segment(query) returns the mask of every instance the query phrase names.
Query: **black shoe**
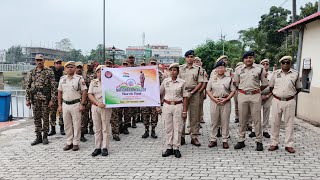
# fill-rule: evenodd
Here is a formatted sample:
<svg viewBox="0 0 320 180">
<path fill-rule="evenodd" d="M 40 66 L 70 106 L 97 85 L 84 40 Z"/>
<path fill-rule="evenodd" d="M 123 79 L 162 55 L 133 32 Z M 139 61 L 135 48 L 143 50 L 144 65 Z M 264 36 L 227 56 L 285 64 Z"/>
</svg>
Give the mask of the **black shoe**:
<svg viewBox="0 0 320 180">
<path fill-rule="evenodd" d="M 49 135 L 45 134 L 44 134 L 42 139 L 42 143 L 45 145 L 49 144 L 49 142 L 47 136 Z"/>
<path fill-rule="evenodd" d="M 61 135 L 65 135 L 64 125 L 61 125 L 60 128 L 60 133 Z"/>
<path fill-rule="evenodd" d="M 242 142 L 238 142 L 234 147 L 234 149 L 241 149 L 245 147 L 245 145 L 244 141 Z"/>
<path fill-rule="evenodd" d="M 179 150 L 177 149 L 178 150 L 174 150 L 174 154 L 176 158 L 180 158 L 181 156 L 181 154 Z"/>
<path fill-rule="evenodd" d="M 100 154 L 101 154 L 101 149 L 95 149 L 94 152 L 93 151 L 91 155 L 94 157 Z"/>
<path fill-rule="evenodd" d="M 247 127 L 246 131 L 252 131 L 252 126 L 251 125 L 247 125 Z"/>
<path fill-rule="evenodd" d="M 81 136 L 80 141 L 82 142 L 86 142 L 87 140 L 84 135 L 84 133 L 81 133 Z"/>
<path fill-rule="evenodd" d="M 104 156 L 108 156 L 108 149 L 107 148 L 103 148 L 102 150 L 102 154 L 100 155 Z"/>
<path fill-rule="evenodd" d="M 234 120 L 235 123 L 239 123 L 239 118 L 235 118 L 235 122 Z"/>
<path fill-rule="evenodd" d="M 250 138 L 256 137 L 256 136 L 255 132 L 251 132 L 249 135 Z"/>
<path fill-rule="evenodd" d="M 49 133 L 48 132 L 48 136 L 51 136 L 56 134 L 56 131 L 55 126 L 51 126 L 51 129 Z"/>
<path fill-rule="evenodd" d="M 263 136 L 266 138 L 270 138 L 270 136 L 268 132 L 263 132 Z"/>
<path fill-rule="evenodd" d="M 263 151 L 263 144 L 259 142 L 255 143 L 257 144 L 256 149 L 256 151 Z"/>
<path fill-rule="evenodd" d="M 120 141 L 120 138 L 118 134 L 114 135 L 113 134 L 113 139 L 116 141 Z"/>
<path fill-rule="evenodd" d="M 144 138 L 144 139 L 149 137 L 149 131 L 150 130 L 146 129 L 144 135 L 143 133 L 142 138 Z"/>
<path fill-rule="evenodd" d="M 42 138 L 41 133 L 39 134 L 37 134 L 37 136 L 35 140 L 31 143 L 31 147 L 32 146 L 42 143 Z"/>
<path fill-rule="evenodd" d="M 173 155 L 174 151 L 173 153 L 173 149 L 167 149 L 162 155 L 162 157 L 167 157 L 171 155 Z"/>
<path fill-rule="evenodd" d="M 216 137 L 222 137 L 221 132 L 221 128 L 219 126 L 218 131 Z"/>
<path fill-rule="evenodd" d="M 93 127 L 90 127 L 89 129 L 89 133 L 90 135 L 94 135 Z"/>
<path fill-rule="evenodd" d="M 155 129 L 152 129 L 151 133 L 151 137 L 155 139 L 158 137 L 155 132 Z"/>
<path fill-rule="evenodd" d="M 126 125 L 124 125 L 123 128 L 122 133 L 128 135 L 126 134 L 130 134 L 129 133 L 128 129 Z"/>
</svg>

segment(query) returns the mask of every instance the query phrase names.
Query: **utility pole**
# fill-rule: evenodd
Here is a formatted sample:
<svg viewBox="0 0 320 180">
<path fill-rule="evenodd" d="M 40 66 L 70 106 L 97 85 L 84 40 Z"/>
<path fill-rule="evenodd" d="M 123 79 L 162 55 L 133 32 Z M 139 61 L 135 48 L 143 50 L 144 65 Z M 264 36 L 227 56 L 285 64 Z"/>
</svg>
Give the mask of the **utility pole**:
<svg viewBox="0 0 320 180">
<path fill-rule="evenodd" d="M 293 13 L 292 19 L 292 23 L 296 22 L 296 0 L 292 0 L 292 15 Z M 296 35 L 296 31 L 292 31 L 292 45 L 295 45 Z"/>
<path fill-rule="evenodd" d="M 105 50 L 106 52 L 105 47 L 105 0 L 103 0 L 103 58 L 102 62 L 104 63 L 104 62 L 106 58 L 106 54 Z"/>
<path fill-rule="evenodd" d="M 223 55 L 225 55 L 225 49 L 224 51 L 225 47 L 224 49 L 224 43 L 226 35 L 223 35 L 221 30 L 220 40 L 222 41 L 223 49 Z"/>
</svg>

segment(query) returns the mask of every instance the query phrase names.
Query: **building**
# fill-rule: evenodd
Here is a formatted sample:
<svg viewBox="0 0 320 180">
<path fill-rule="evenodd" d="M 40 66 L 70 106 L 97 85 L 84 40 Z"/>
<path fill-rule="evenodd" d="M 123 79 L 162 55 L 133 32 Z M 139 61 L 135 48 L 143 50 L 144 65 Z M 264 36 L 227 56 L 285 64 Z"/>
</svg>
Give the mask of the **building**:
<svg viewBox="0 0 320 180">
<path fill-rule="evenodd" d="M 118 64 L 122 62 L 123 59 L 126 59 L 126 55 L 125 50 L 120 49 L 113 47 L 107 47 L 106 50 L 106 57 L 112 59 L 114 58 L 116 64 L 117 62 Z"/>
<path fill-rule="evenodd" d="M 135 57 L 136 61 L 136 63 L 142 60 L 148 60 L 152 55 L 152 51 L 149 46 L 128 46 L 130 47 L 126 48 L 126 54 L 127 56 L 132 55 Z"/>
<path fill-rule="evenodd" d="M 299 32 L 299 44 L 297 60 L 297 67 L 300 73 L 300 76 L 302 80 L 303 88 L 302 92 L 298 94 L 297 103 L 297 117 L 304 119 L 320 126 L 320 114 L 318 111 L 318 107 L 320 107 L 320 42 L 320 12 L 316 13 L 296 22 L 285 27 L 279 30 L 278 32 L 290 31 L 294 30 Z"/>
<path fill-rule="evenodd" d="M 5 49 L 1 49 L 0 52 L 0 62 L 6 62 L 6 50 Z"/>
<path fill-rule="evenodd" d="M 63 61 L 66 61 L 69 54 L 69 52 L 59 50 L 55 49 L 46 48 L 40 47 L 22 47 L 23 54 L 25 54 L 27 58 L 26 61 L 26 62 L 30 62 L 32 64 L 34 63 L 34 59 L 37 53 L 38 54 L 42 54 L 46 60 L 54 60 L 55 58 L 59 58 Z"/>
<path fill-rule="evenodd" d="M 182 57 L 182 49 L 178 47 L 169 47 L 166 45 L 151 45 L 150 47 L 152 51 L 152 56 L 153 56 L 157 59 L 159 63 L 166 64 L 178 63 L 180 58 Z"/>
</svg>

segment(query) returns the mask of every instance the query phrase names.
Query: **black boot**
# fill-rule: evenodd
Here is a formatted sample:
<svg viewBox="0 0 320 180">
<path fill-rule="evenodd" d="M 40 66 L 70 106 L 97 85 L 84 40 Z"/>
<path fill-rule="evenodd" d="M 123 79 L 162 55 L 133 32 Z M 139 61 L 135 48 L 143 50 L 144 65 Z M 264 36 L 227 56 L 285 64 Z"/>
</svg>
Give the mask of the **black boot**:
<svg viewBox="0 0 320 180">
<path fill-rule="evenodd" d="M 127 134 L 125 135 L 129 134 L 128 127 L 127 125 L 123 125 L 123 132 L 122 130 L 123 134 Z"/>
<path fill-rule="evenodd" d="M 87 140 L 84 135 L 84 133 L 81 133 L 81 136 L 80 141 L 82 142 L 86 142 Z"/>
<path fill-rule="evenodd" d="M 180 158 L 181 156 L 181 154 L 179 150 L 177 148 L 175 151 L 174 149 L 174 154 L 176 158 Z"/>
<path fill-rule="evenodd" d="M 256 137 L 256 136 L 255 132 L 251 132 L 249 135 L 250 138 Z"/>
<path fill-rule="evenodd" d="M 113 139 L 116 141 L 120 141 L 120 138 L 118 134 L 114 134 L 116 135 L 113 135 Z"/>
<path fill-rule="evenodd" d="M 167 157 L 174 154 L 173 149 L 167 149 L 162 155 L 162 157 Z"/>
<path fill-rule="evenodd" d="M 152 138 L 156 139 L 157 137 L 156 133 L 155 132 L 155 128 L 152 128 L 151 135 Z"/>
<path fill-rule="evenodd" d="M 142 138 L 146 138 L 149 137 L 149 129 L 147 128 L 146 127 L 145 132 L 142 136 Z"/>
<path fill-rule="evenodd" d="M 60 133 L 61 135 L 65 135 L 64 125 L 61 125 L 60 128 Z"/>
<path fill-rule="evenodd" d="M 255 143 L 257 144 L 256 147 L 256 151 L 263 151 L 263 144 L 259 142 Z"/>
<path fill-rule="evenodd" d="M 47 139 L 48 134 L 46 133 L 43 134 L 42 143 L 45 145 L 49 144 L 48 137 Z"/>
<path fill-rule="evenodd" d="M 136 124 L 136 120 L 137 119 L 133 118 L 132 123 L 132 128 L 137 128 Z"/>
<path fill-rule="evenodd" d="M 48 136 L 51 136 L 56 134 L 56 131 L 55 126 L 51 126 L 51 129 L 49 133 L 48 132 Z"/>
<path fill-rule="evenodd" d="M 104 156 L 108 156 L 108 149 L 107 148 L 103 148 L 102 150 L 102 154 L 100 155 Z"/>
<path fill-rule="evenodd" d="M 100 154 L 101 154 L 101 149 L 95 149 L 94 152 L 93 151 L 91 155 L 94 157 Z"/>
<path fill-rule="evenodd" d="M 42 138 L 41 133 L 37 133 L 36 138 L 31 144 L 31 146 L 32 146 L 42 143 Z"/>
<path fill-rule="evenodd" d="M 238 142 L 234 147 L 234 149 L 241 149 L 245 147 L 245 144 L 243 140 L 242 142 Z"/>
<path fill-rule="evenodd" d="M 89 127 L 89 133 L 90 135 L 94 135 L 93 127 Z"/>
</svg>

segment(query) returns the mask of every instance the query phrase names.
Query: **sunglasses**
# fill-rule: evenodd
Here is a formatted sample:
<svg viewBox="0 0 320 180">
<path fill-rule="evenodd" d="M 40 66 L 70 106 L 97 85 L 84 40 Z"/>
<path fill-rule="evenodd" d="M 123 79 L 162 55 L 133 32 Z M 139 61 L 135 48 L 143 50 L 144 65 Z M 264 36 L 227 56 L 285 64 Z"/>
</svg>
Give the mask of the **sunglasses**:
<svg viewBox="0 0 320 180">
<path fill-rule="evenodd" d="M 156 65 L 156 63 L 149 63 L 152 65 Z"/>
<path fill-rule="evenodd" d="M 262 65 L 265 65 L 263 66 L 268 65 L 269 65 L 269 63 L 262 63 Z"/>
<path fill-rule="evenodd" d="M 63 64 L 60 62 L 56 62 L 56 64 Z"/>
<path fill-rule="evenodd" d="M 70 69 L 74 68 L 74 66 L 69 66 L 66 68 Z"/>
<path fill-rule="evenodd" d="M 284 61 L 280 63 L 284 65 L 285 64 L 290 64 L 292 62 L 288 61 Z"/>
<path fill-rule="evenodd" d="M 36 61 L 40 62 L 44 60 L 41 59 L 36 59 Z"/>
</svg>

